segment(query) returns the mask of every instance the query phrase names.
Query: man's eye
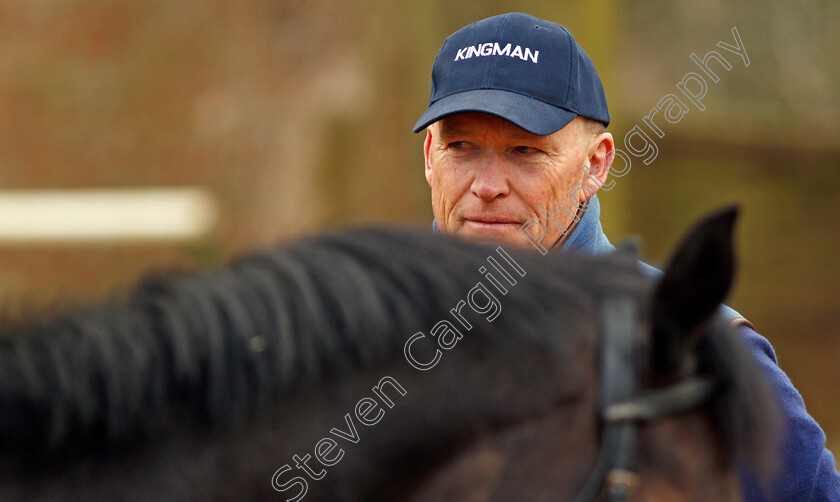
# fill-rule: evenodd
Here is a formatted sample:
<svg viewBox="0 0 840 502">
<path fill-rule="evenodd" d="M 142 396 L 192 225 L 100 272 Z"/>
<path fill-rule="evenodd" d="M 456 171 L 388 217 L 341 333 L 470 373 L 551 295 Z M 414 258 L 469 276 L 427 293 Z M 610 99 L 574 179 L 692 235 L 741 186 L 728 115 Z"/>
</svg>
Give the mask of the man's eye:
<svg viewBox="0 0 840 502">
<path fill-rule="evenodd" d="M 536 148 L 528 146 L 517 146 L 519 147 L 515 147 L 514 151 L 517 153 L 522 154 L 531 154 L 539 152 L 540 150 Z"/>
<path fill-rule="evenodd" d="M 449 147 L 453 149 L 460 150 L 468 148 L 470 144 L 466 141 L 454 141 L 449 144 Z"/>
</svg>

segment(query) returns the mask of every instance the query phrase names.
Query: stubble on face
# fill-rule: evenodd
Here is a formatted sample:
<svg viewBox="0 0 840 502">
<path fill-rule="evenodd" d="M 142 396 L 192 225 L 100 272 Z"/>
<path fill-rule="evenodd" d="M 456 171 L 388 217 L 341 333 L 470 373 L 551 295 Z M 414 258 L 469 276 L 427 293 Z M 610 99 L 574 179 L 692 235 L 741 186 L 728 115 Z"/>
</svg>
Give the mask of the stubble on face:
<svg viewBox="0 0 840 502">
<path fill-rule="evenodd" d="M 563 229 L 568 228 L 577 209 L 577 194 L 569 195 L 573 188 L 584 180 L 586 172 L 581 169 L 585 164 L 592 137 L 580 116 L 559 131 L 547 136 L 537 136 L 497 117 L 479 113 L 464 113 L 445 118 L 429 127 L 426 140 L 426 174 L 431 190 L 433 211 L 441 232 L 480 241 L 532 248 L 531 242 L 519 230 L 525 222 L 533 218 L 545 219 L 544 213 L 565 204 L 571 214 L 563 210 L 554 211 L 554 217 Z M 563 231 L 549 223 L 542 244 L 549 247 L 563 236 Z"/>
</svg>

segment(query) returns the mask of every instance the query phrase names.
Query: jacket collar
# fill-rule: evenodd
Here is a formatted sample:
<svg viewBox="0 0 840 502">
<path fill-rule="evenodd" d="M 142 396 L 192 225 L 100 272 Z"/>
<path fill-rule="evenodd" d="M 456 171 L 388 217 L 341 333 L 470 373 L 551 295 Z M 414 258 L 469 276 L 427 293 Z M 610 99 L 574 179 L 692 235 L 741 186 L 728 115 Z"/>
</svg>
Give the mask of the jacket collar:
<svg viewBox="0 0 840 502">
<path fill-rule="evenodd" d="M 591 254 L 601 254 L 610 252 L 615 249 L 611 244 L 604 233 L 600 221 L 600 204 L 596 194 L 593 194 L 589 200 L 586 206 L 581 209 L 583 213 L 579 221 L 569 237 L 561 246 L 561 250 L 573 250 L 580 251 Z"/>
</svg>

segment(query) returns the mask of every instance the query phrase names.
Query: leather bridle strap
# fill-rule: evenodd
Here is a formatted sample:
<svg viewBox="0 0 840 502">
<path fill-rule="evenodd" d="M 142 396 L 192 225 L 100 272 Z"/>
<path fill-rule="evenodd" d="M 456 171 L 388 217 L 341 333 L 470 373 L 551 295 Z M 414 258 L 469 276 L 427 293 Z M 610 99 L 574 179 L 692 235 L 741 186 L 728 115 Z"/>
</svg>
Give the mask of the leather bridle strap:
<svg viewBox="0 0 840 502">
<path fill-rule="evenodd" d="M 708 401 L 717 387 L 712 379 L 696 376 L 687 378 L 667 387 L 639 394 L 640 361 L 645 360 L 636 352 L 643 343 L 638 337 L 644 334 L 638 318 L 638 307 L 636 301 L 629 296 L 621 295 L 604 299 L 601 346 L 601 393 L 599 406 L 603 425 L 601 446 L 596 463 L 575 500 L 577 502 L 590 502 L 598 499 L 598 495 L 603 492 L 604 499 L 610 502 L 626 502 L 631 501 L 641 482 L 634 463 L 639 424 L 658 418 L 674 414 L 694 408 Z"/>
<path fill-rule="evenodd" d="M 675 414 L 692 409 L 710 400 L 716 388 L 715 382 L 709 378 L 694 376 L 665 388 L 647 392 L 643 395 L 623 402 L 610 405 L 603 411 L 603 418 L 605 422 L 625 422 L 629 421 L 642 422 L 649 421 L 661 417 Z"/>
<path fill-rule="evenodd" d="M 638 384 L 637 380 L 636 355 L 638 324 L 638 313 L 637 300 L 628 295 L 616 295 L 605 298 L 602 306 L 601 367 L 601 388 L 599 409 L 604 410 L 614 403 L 627 401 L 636 395 Z M 595 500 L 602 487 L 612 491 L 611 486 L 619 487 L 618 491 L 631 491 L 621 489 L 622 483 L 609 483 L 605 487 L 605 482 L 609 476 L 627 478 L 623 473 L 632 473 L 638 424 L 634 422 L 614 422 L 605 422 L 602 435 L 602 444 L 595 466 L 575 502 L 587 502 Z M 620 496 L 611 500 L 623 500 Z"/>
</svg>

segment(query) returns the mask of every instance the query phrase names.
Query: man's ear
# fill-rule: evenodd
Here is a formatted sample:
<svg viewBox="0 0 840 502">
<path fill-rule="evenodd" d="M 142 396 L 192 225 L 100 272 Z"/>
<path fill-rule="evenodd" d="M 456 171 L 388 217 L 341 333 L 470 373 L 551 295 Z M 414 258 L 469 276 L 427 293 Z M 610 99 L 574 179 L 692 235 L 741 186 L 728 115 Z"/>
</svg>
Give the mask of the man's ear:
<svg viewBox="0 0 840 502">
<path fill-rule="evenodd" d="M 727 296 L 732 282 L 735 263 L 733 248 L 733 230 L 738 211 L 737 206 L 730 206 L 714 213 L 700 222 L 685 236 L 666 266 L 664 274 L 656 286 L 651 299 L 652 331 L 651 339 L 652 369 L 659 377 L 667 380 L 679 377 L 680 367 L 686 353 L 702 334 L 702 327 L 713 315 Z"/>
<path fill-rule="evenodd" d="M 430 152 L 432 141 L 432 127 L 430 126 L 426 128 L 426 135 L 424 143 L 425 176 L 427 180 L 427 182 L 431 187 L 432 181 L 432 169 L 430 159 Z"/>
<path fill-rule="evenodd" d="M 611 179 L 607 185 L 608 171 L 613 158 L 607 155 L 614 150 L 614 140 L 612 134 L 608 132 L 603 132 L 593 139 L 587 160 L 589 167 L 589 177 L 594 179 L 598 184 L 598 188 L 606 186 L 604 190 L 609 190 L 616 184 Z"/>
<path fill-rule="evenodd" d="M 604 132 L 592 139 L 589 144 L 587 157 L 581 173 L 580 182 L 583 189 L 577 191 L 580 204 L 585 202 L 596 192 L 602 187 L 606 190 L 610 190 L 615 186 L 615 182 L 611 180 L 607 181 L 609 168 L 609 164 L 613 159 L 608 155 L 614 149 L 614 143 L 612 135 L 608 132 Z"/>
</svg>

